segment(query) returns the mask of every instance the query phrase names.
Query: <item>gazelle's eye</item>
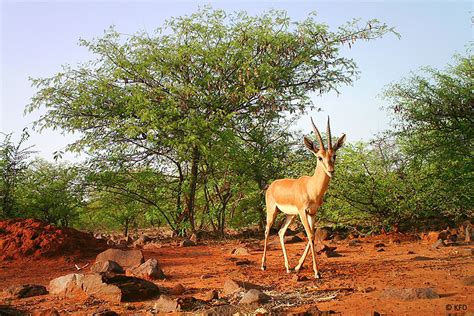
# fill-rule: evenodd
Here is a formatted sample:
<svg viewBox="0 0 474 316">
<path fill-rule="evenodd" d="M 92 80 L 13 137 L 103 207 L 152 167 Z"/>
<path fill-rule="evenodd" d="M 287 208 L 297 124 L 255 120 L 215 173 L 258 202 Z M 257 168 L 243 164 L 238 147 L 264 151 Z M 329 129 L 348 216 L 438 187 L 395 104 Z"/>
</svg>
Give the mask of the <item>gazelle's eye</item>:
<svg viewBox="0 0 474 316">
<path fill-rule="evenodd" d="M 338 156 L 334 155 L 333 158 L 333 160 L 336 160 L 336 157 Z"/>
<path fill-rule="evenodd" d="M 324 160 L 322 158 L 322 157 L 319 156 L 318 159 L 320 161 Z"/>
</svg>

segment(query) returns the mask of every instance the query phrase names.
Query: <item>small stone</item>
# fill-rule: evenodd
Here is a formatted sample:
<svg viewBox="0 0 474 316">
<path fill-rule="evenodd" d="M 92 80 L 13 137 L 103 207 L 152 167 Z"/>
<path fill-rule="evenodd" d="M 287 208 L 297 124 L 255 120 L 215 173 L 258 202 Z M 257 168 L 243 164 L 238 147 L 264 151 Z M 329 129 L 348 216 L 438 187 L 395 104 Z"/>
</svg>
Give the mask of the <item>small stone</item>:
<svg viewBox="0 0 474 316">
<path fill-rule="evenodd" d="M 439 295 L 431 288 L 387 288 L 389 289 L 384 289 L 381 295 L 381 298 L 388 299 L 406 300 L 429 299 L 439 298 Z"/>
<path fill-rule="evenodd" d="M 103 310 L 99 310 L 93 313 L 92 315 L 95 316 L 117 316 L 119 315 L 115 312 L 107 309 Z"/>
<path fill-rule="evenodd" d="M 382 243 L 378 243 L 373 246 L 376 248 L 380 247 L 384 247 L 386 246 Z"/>
<path fill-rule="evenodd" d="M 247 248 L 241 247 L 237 248 L 236 248 L 231 251 L 231 254 L 236 255 L 250 255 L 250 254 Z"/>
<path fill-rule="evenodd" d="M 250 265 L 252 262 L 250 260 L 246 259 L 241 259 L 243 260 L 239 260 L 235 261 L 235 265 L 239 266 L 244 265 Z"/>
<path fill-rule="evenodd" d="M 177 299 L 173 299 L 169 297 L 162 295 L 161 295 L 159 299 L 155 302 L 154 306 L 154 310 L 157 312 L 169 313 L 170 312 L 177 312 L 181 310 L 181 307 Z"/>
<path fill-rule="evenodd" d="M 255 309 L 254 315 L 258 316 L 263 315 L 269 315 L 269 314 L 268 310 L 262 307 L 258 308 L 256 311 Z"/>
<path fill-rule="evenodd" d="M 474 276 L 469 276 L 463 279 L 462 280 L 462 284 L 468 286 L 474 286 Z"/>
<path fill-rule="evenodd" d="M 385 251 L 384 248 L 380 248 L 376 251 L 379 252 L 384 252 Z"/>
<path fill-rule="evenodd" d="M 428 257 L 422 256 L 416 256 L 411 259 L 414 261 L 424 261 L 433 260 L 433 259 Z"/>
<path fill-rule="evenodd" d="M 198 243 L 198 237 L 196 233 L 193 233 L 189 239 L 190 240 L 196 244 Z"/>
<path fill-rule="evenodd" d="M 188 239 L 184 239 L 180 244 L 180 247 L 187 247 L 196 246 L 196 243 Z"/>
<path fill-rule="evenodd" d="M 150 280 L 161 279 L 165 279 L 166 277 L 161 269 L 158 264 L 157 260 L 155 259 L 148 259 L 148 260 L 140 265 L 127 269 L 126 272 L 127 275 L 145 279 Z"/>
<path fill-rule="evenodd" d="M 436 249 L 440 247 L 440 246 L 444 246 L 443 240 L 442 239 L 438 239 L 435 243 L 431 245 L 431 248 Z"/>
<path fill-rule="evenodd" d="M 159 249 L 163 246 L 162 245 L 158 243 L 155 243 L 151 242 L 153 243 L 148 243 L 143 246 L 142 249 L 147 250 L 154 250 Z"/>
<path fill-rule="evenodd" d="M 360 241 L 358 240 L 350 240 L 348 244 L 349 247 L 358 247 L 360 245 Z"/>
<path fill-rule="evenodd" d="M 24 298 L 42 295 L 48 294 L 48 292 L 44 286 L 40 285 L 24 284 L 26 285 L 14 286 L 9 288 L 5 291 L 10 297 L 17 298 Z"/>
<path fill-rule="evenodd" d="M 146 244 L 151 241 L 151 238 L 145 235 L 141 235 L 134 243 L 133 241 L 133 246 L 137 248 L 141 248 Z"/>
<path fill-rule="evenodd" d="M 343 239 L 341 235 L 337 233 L 336 232 L 333 236 L 332 240 L 336 242 L 342 241 Z"/>
<path fill-rule="evenodd" d="M 185 289 L 183 285 L 179 283 L 177 284 L 169 290 L 169 294 L 174 295 L 180 295 L 184 293 L 185 291 Z"/>
<path fill-rule="evenodd" d="M 213 277 L 213 275 L 211 274 L 204 274 L 202 275 L 201 275 L 200 279 L 208 279 Z"/>
<path fill-rule="evenodd" d="M 204 293 L 203 298 L 204 301 L 211 301 L 219 298 L 217 290 L 211 290 Z"/>
<path fill-rule="evenodd" d="M 286 244 L 299 243 L 304 241 L 301 237 L 297 235 L 292 235 L 294 236 L 286 236 L 285 238 L 285 242 Z"/>
<path fill-rule="evenodd" d="M 408 251 L 407 254 L 414 254 L 416 253 L 412 251 Z"/>
<path fill-rule="evenodd" d="M 322 255 L 327 258 L 340 257 L 344 256 L 343 255 L 337 252 L 333 251 L 329 251 L 327 252 L 323 252 Z"/>
<path fill-rule="evenodd" d="M 271 297 L 256 289 L 249 289 L 251 290 L 247 291 L 239 302 L 239 304 L 248 304 L 263 303 L 268 302 L 271 298 Z"/>
<path fill-rule="evenodd" d="M 308 281 L 308 278 L 306 276 L 302 275 L 295 274 L 292 278 L 293 281 L 295 282 Z"/>
<path fill-rule="evenodd" d="M 100 261 L 96 262 L 90 267 L 90 271 L 94 273 L 124 273 L 124 271 L 122 267 L 117 263 L 113 261 L 109 260 L 105 261 Z"/>
<path fill-rule="evenodd" d="M 330 233 L 327 229 L 318 227 L 316 230 L 315 235 L 315 241 L 323 242 L 324 241 L 328 239 L 329 239 Z"/>
<path fill-rule="evenodd" d="M 236 281 L 232 279 L 227 279 L 224 284 L 223 291 L 223 295 L 225 296 L 233 294 L 243 289 L 240 284 Z"/>
</svg>

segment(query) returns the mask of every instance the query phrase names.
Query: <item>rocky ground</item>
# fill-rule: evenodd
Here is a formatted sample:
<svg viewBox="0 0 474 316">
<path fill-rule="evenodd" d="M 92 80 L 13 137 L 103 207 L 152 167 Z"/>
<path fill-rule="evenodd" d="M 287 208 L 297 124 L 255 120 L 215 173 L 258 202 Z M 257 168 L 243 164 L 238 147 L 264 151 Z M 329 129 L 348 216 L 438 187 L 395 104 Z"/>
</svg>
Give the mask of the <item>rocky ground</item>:
<svg viewBox="0 0 474 316">
<path fill-rule="evenodd" d="M 121 246 L 122 250 L 111 250 L 97 256 L 99 252 L 83 255 L 77 253 L 53 258 L 39 257 L 0 261 L 0 314 L 70 315 L 111 315 L 115 313 L 129 315 L 153 314 L 182 311 L 212 314 L 284 314 L 291 313 L 301 315 L 317 314 L 368 315 L 460 315 L 474 313 L 474 244 L 461 242 L 436 242 L 438 234 L 434 233 L 421 240 L 407 235 L 385 235 L 373 237 L 323 241 L 328 247 L 319 247 L 318 263 L 323 279 L 313 280 L 308 258 L 304 269 L 298 274 L 286 274 L 282 254 L 276 235 L 272 237 L 268 253 L 266 271 L 261 271 L 262 239 L 254 239 L 218 241 L 200 240 L 169 240 L 165 242 L 148 238 L 129 242 L 130 247 Z M 295 265 L 305 246 L 304 241 L 290 235 L 287 247 L 291 265 Z"/>
</svg>

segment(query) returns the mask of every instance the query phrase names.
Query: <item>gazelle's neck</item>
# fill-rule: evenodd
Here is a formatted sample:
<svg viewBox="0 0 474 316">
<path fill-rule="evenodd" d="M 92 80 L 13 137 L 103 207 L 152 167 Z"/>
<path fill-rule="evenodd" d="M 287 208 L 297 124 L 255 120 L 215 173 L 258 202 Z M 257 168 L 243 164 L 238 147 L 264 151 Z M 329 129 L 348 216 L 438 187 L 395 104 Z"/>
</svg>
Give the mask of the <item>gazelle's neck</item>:
<svg viewBox="0 0 474 316">
<path fill-rule="evenodd" d="M 316 194 L 314 195 L 320 196 L 324 195 L 327 190 L 329 184 L 330 178 L 326 173 L 321 165 L 318 163 L 315 169 L 315 171 L 310 181 L 310 188 L 311 193 Z"/>
</svg>

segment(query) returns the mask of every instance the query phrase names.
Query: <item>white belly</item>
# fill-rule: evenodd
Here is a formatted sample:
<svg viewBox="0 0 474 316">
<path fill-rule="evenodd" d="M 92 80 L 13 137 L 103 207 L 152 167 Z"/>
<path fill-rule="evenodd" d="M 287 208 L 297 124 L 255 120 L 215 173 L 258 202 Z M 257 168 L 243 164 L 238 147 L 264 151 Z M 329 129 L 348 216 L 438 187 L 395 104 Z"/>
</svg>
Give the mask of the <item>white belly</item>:
<svg viewBox="0 0 474 316">
<path fill-rule="evenodd" d="M 292 205 L 288 205 L 280 204 L 276 203 L 276 205 L 283 213 L 291 215 L 296 215 L 298 214 L 298 210 L 296 206 Z"/>
</svg>

